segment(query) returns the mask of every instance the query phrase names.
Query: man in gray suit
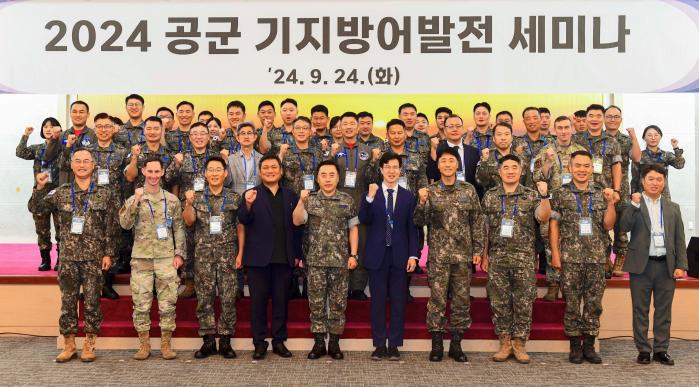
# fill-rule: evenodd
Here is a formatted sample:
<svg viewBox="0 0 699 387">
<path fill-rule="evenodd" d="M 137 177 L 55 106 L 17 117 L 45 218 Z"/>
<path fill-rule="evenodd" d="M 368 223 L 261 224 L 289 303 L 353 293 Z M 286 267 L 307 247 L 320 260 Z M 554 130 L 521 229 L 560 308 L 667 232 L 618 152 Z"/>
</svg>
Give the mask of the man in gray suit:
<svg viewBox="0 0 699 387">
<path fill-rule="evenodd" d="M 649 364 L 651 360 L 650 353 L 653 349 L 652 360 L 667 365 L 674 365 L 674 361 L 667 352 L 670 339 L 671 311 L 676 279 L 685 277 L 688 265 L 683 223 L 679 206 L 662 195 L 668 171 L 661 165 L 648 165 L 642 172 L 643 193 L 632 194 L 632 204 L 625 209 L 621 218 L 620 227 L 621 232 L 631 232 L 629 248 L 623 270 L 630 273 L 630 287 L 632 300 L 634 341 L 639 353 L 637 360 L 638 364 Z M 651 348 L 647 335 L 651 294 L 654 306 L 653 347 Z"/>
</svg>

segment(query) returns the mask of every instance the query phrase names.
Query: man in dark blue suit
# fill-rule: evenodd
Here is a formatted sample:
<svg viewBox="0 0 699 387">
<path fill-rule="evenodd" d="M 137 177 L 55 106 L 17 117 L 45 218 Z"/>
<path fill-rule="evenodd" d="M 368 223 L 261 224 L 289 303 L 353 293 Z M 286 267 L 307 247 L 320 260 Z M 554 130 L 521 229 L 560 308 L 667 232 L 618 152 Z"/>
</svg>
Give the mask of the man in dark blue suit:
<svg viewBox="0 0 699 387">
<path fill-rule="evenodd" d="M 462 118 L 457 115 L 451 115 L 445 119 L 445 140 L 440 140 L 436 137 L 431 139 L 431 154 L 428 161 L 427 170 L 428 178 L 434 181 L 440 180 L 440 176 L 436 162 L 437 154 L 449 147 L 454 148 L 458 151 L 460 157 L 460 161 L 457 172 L 457 180 L 468 182 L 476 188 L 479 198 L 483 198 L 484 190 L 476 181 L 476 168 L 481 156 L 477 148 L 463 142 L 464 126 Z"/>
<path fill-rule="evenodd" d="M 254 348 L 253 359 L 259 360 L 265 357 L 268 344 L 266 340 L 267 330 L 267 300 L 272 297 L 272 322 L 271 327 L 273 352 L 283 357 L 291 357 L 291 352 L 285 347 L 284 342 L 287 338 L 287 319 L 289 291 L 292 269 L 297 265 L 301 247 L 294 243 L 295 227 L 292 222 L 292 213 L 298 201 L 298 196 L 292 191 L 279 185 L 282 175 L 282 163 L 276 155 L 266 155 L 260 159 L 258 170 L 262 183 L 244 193 L 238 213 L 239 222 L 245 226 L 245 239 L 239 243 L 243 249 L 243 263 L 246 267 L 251 301 L 251 325 Z"/>
<path fill-rule="evenodd" d="M 359 217 L 361 223 L 367 225 L 367 240 L 364 255 L 364 264 L 369 272 L 369 286 L 371 294 L 371 322 L 373 343 L 376 349 L 371 356 L 372 360 L 381 360 L 387 358 L 394 361 L 400 359 L 398 347 L 403 345 L 405 310 L 407 299 L 407 273 L 415 270 L 419 252 L 417 227 L 413 223 L 413 215 L 417 199 L 411 192 L 399 186 L 398 181 L 401 172 L 402 162 L 401 156 L 388 151 L 380 158 L 379 165 L 383 181 L 380 187 L 376 184 L 371 184 L 365 198 L 361 201 Z M 391 313 L 388 340 L 388 350 L 386 346 L 386 297 L 390 295 Z"/>
</svg>

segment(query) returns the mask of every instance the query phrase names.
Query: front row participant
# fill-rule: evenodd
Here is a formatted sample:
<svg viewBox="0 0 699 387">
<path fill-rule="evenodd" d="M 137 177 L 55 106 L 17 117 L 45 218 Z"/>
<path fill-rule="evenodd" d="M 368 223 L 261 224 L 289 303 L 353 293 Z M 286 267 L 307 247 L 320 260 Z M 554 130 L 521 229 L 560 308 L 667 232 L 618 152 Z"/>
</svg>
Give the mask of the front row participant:
<svg viewBox="0 0 699 387">
<path fill-rule="evenodd" d="M 564 321 L 565 334 L 570 338 L 570 350 L 569 359 L 571 363 L 579 364 L 586 360 L 591 363 L 600 364 L 602 360 L 594 349 L 595 339 L 599 332 L 599 320 L 602 313 L 602 299 L 606 283 L 604 274 L 607 255 L 607 247 L 610 242 L 608 231 L 613 228 L 616 220 L 615 204 L 616 200 L 615 193 L 611 188 L 603 188 L 595 184 L 592 178 L 593 167 L 591 154 L 586 151 L 576 151 L 570 157 L 569 170 L 572 175 L 572 182 L 564 185 L 554 193 L 551 205 L 553 213 L 549 227 L 553 267 L 562 271 L 563 292 L 566 302 Z"/>
<path fill-rule="evenodd" d="M 34 214 L 53 214 L 60 233 L 61 249 L 61 264 L 58 274 L 58 281 L 61 293 L 61 315 L 59 319 L 59 329 L 64 338 L 64 349 L 55 360 L 60 363 L 69 361 L 76 356 L 75 336 L 78 329 L 78 301 L 81 285 L 83 289 L 85 310 L 85 322 L 84 329 L 86 336 L 80 358 L 85 362 L 90 362 L 96 359 L 94 351 L 96 338 L 103 318 L 100 307 L 100 297 L 103 281 L 103 271 L 108 270 L 116 253 L 118 227 L 116 209 L 119 205 L 119 200 L 114 192 L 105 187 L 96 184 L 92 177 L 94 166 L 94 161 L 89 150 L 84 148 L 71 153 L 71 168 L 75 178 L 72 183 L 66 183 L 46 194 L 46 187 L 50 179 L 46 172 L 41 172 L 36 175 L 36 186 L 29 203 L 30 208 Z"/>
<path fill-rule="evenodd" d="M 161 340 L 161 355 L 165 360 L 175 359 L 176 353 L 172 350 L 171 341 L 172 334 L 175 329 L 175 307 L 179 282 L 177 271 L 184 263 L 186 257 L 185 248 L 185 233 L 180 202 L 177 197 L 161 188 L 161 180 L 164 174 L 164 165 L 160 158 L 150 156 L 145 162 L 141 172 L 145 179 L 145 187 L 136 189 L 134 195 L 127 199 L 119 212 L 119 221 L 123 229 L 133 229 L 134 239 L 131 263 L 131 288 L 133 300 L 133 325 L 139 336 L 140 348 L 133 357 L 137 360 L 146 360 L 150 355 L 150 313 L 152 305 L 154 282 L 157 295 L 160 320 Z"/>
<path fill-rule="evenodd" d="M 218 352 L 225 358 L 235 358 L 236 354 L 232 348 L 230 341 L 235 332 L 236 312 L 237 270 L 242 266 L 242 251 L 238 246 L 244 246 L 244 231 L 242 226 L 238 225 L 237 212 L 241 197 L 232 189 L 223 187 L 227 174 L 226 162 L 218 156 L 211 156 L 206 163 L 204 173 L 207 184 L 202 192 L 186 191 L 183 218 L 186 225 L 194 228 L 195 249 L 194 260 L 194 280 L 197 298 L 197 317 L 200 325 L 199 335 L 203 337 L 203 344 L 200 350 L 195 353 L 195 358 L 205 358 Z M 220 295 L 221 311 L 218 328 L 216 324 L 214 305 L 216 294 Z M 219 334 L 219 349 L 217 352 L 215 334 Z"/>
<path fill-rule="evenodd" d="M 484 252 L 485 234 L 479 199 L 475 188 L 469 183 L 457 179 L 460 157 L 456 149 L 448 147 L 439 152 L 436 161 L 440 179 L 427 187 L 419 190 L 419 202 L 414 213 L 414 223 L 419 227 L 428 226 L 428 243 L 430 247 L 428 257 L 429 285 L 431 293 L 427 308 L 427 328 L 432 336 L 432 350 L 429 355 L 430 361 L 441 361 L 443 357 L 443 335 L 445 331 L 447 294 L 450 287 L 452 292 L 450 324 L 451 328 L 451 341 L 448 356 L 458 362 L 466 362 L 467 358 L 460 346 L 464 331 L 471 326 L 470 309 L 470 281 L 471 263 L 479 265 Z"/>
<path fill-rule="evenodd" d="M 530 363 L 530 357 L 526 352 L 525 345 L 530 333 L 533 303 L 536 297 L 535 250 L 535 222 L 546 223 L 551 215 L 547 182 L 537 182 L 537 191 L 519 184 L 524 164 L 517 155 L 509 154 L 500 158 L 498 166 L 499 176 L 502 183 L 486 192 L 482 200 L 482 207 L 485 217 L 488 234 L 488 253 L 483 257 L 481 267 L 488 273 L 489 279 L 487 285 L 496 333 L 500 341 L 500 349 L 491 359 L 500 362 L 505 361 L 513 354 L 519 363 Z"/>
<path fill-rule="evenodd" d="M 340 179 L 340 171 L 334 160 L 326 160 L 319 163 L 316 174 L 320 190 L 312 193 L 302 189 L 299 201 L 293 213 L 293 221 L 296 226 L 307 224 L 306 232 L 309 246 L 305 261 L 308 271 L 308 291 L 310 311 L 311 331 L 314 335 L 315 343 L 311 351 L 308 355 L 308 359 L 318 359 L 327 353 L 334 359 L 338 360 L 344 357 L 339 345 L 339 340 L 344 330 L 349 270 L 355 269 L 358 264 L 358 221 L 356 206 L 350 194 L 337 190 Z M 325 337 L 328 332 L 330 337 L 326 352 Z"/>
<path fill-rule="evenodd" d="M 415 195 L 399 184 L 403 160 L 403 156 L 390 152 L 383 154 L 379 162 L 379 167 L 383 180 L 382 185 L 370 184 L 366 198 L 360 203 L 359 220 L 367 226 L 367 241 L 364 256 L 364 262 L 369 274 L 369 286 L 371 294 L 371 322 L 373 343 L 376 349 L 371 356 L 372 360 L 381 360 L 385 358 L 395 361 L 400 359 L 398 347 L 403 345 L 403 336 L 406 304 L 407 300 L 407 272 L 413 272 L 416 268 L 419 254 L 418 231 L 413 221 L 416 200 Z M 388 337 L 386 331 L 386 301 L 390 296 L 391 312 Z M 385 346 L 388 338 L 388 350 Z"/>
</svg>

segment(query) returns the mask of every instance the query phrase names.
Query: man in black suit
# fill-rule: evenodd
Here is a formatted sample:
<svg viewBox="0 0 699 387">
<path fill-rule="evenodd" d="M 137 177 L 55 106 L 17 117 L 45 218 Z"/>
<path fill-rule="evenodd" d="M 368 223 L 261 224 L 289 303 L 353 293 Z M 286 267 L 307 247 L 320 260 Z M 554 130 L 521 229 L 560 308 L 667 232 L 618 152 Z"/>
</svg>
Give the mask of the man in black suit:
<svg viewBox="0 0 699 387">
<path fill-rule="evenodd" d="M 238 212 L 239 222 L 245 226 L 245 238 L 243 250 L 243 263 L 246 267 L 251 301 L 251 325 L 254 348 L 253 359 L 259 360 L 265 357 L 268 344 L 266 340 L 267 328 L 267 300 L 272 297 L 272 351 L 282 357 L 291 357 L 291 352 L 285 347 L 284 342 L 287 338 L 287 318 L 289 290 L 292 269 L 298 264 L 301 248 L 294 243 L 294 235 L 295 227 L 292 222 L 292 212 L 298 201 L 298 196 L 292 191 L 279 185 L 282 175 L 282 163 L 276 155 L 266 155 L 260 159 L 258 171 L 262 183 L 244 193 Z"/>
<path fill-rule="evenodd" d="M 432 181 L 438 181 L 440 177 L 436 161 L 436 155 L 447 147 L 456 148 L 460 157 L 457 175 L 457 180 L 468 182 L 476 188 L 479 198 L 482 198 L 484 193 L 483 189 L 476 181 L 476 171 L 477 165 L 480 159 L 480 154 L 476 148 L 463 142 L 464 126 L 462 118 L 457 115 L 451 115 L 445 119 L 445 140 L 440 140 L 436 137 L 431 139 L 431 152 L 427 167 L 428 178 Z"/>
<path fill-rule="evenodd" d="M 631 205 L 626 207 L 621 218 L 620 225 L 621 232 L 631 232 L 628 254 L 622 269 L 630 274 L 630 288 L 632 300 L 634 341 L 639 353 L 636 361 L 640 364 L 649 364 L 651 360 L 650 354 L 652 348 L 653 353 L 652 359 L 666 365 L 674 365 L 674 361 L 667 352 L 669 346 L 672 303 L 674 295 L 676 279 L 685 277 L 688 266 L 683 222 L 679 205 L 661 195 L 666 183 L 667 171 L 662 165 L 649 165 L 642 172 L 643 193 L 633 193 Z M 651 294 L 653 298 L 654 311 L 653 344 L 651 348 L 647 335 Z"/>
</svg>

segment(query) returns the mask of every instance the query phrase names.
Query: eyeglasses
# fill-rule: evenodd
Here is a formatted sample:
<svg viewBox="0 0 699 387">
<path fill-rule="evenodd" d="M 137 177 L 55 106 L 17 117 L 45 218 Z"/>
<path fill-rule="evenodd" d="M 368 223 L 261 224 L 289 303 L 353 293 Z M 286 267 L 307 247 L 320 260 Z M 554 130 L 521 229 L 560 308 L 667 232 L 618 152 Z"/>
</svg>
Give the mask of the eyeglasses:
<svg viewBox="0 0 699 387">
<path fill-rule="evenodd" d="M 209 172 L 216 173 L 220 173 L 224 172 L 224 169 L 222 168 L 210 168 L 206 170 Z"/>
<path fill-rule="evenodd" d="M 113 125 L 98 125 L 94 128 L 101 130 L 104 129 L 110 129 L 114 127 Z"/>
<path fill-rule="evenodd" d="M 609 115 L 605 116 L 606 119 L 613 120 L 617 120 L 621 119 L 621 116 L 619 115 Z"/>
<path fill-rule="evenodd" d="M 463 128 L 463 125 L 449 125 L 444 127 L 447 129 L 459 129 Z"/>
<path fill-rule="evenodd" d="M 139 103 L 130 103 L 126 105 L 128 108 L 135 107 L 140 107 L 143 105 Z"/>
<path fill-rule="evenodd" d="M 93 160 L 89 159 L 81 159 L 83 160 L 78 159 L 74 159 L 73 161 L 72 159 L 72 163 L 79 164 L 85 164 L 85 165 L 93 163 Z"/>
</svg>

